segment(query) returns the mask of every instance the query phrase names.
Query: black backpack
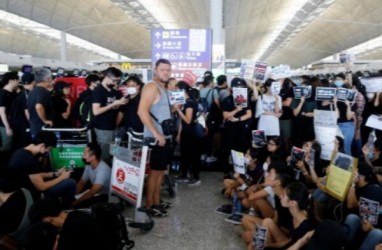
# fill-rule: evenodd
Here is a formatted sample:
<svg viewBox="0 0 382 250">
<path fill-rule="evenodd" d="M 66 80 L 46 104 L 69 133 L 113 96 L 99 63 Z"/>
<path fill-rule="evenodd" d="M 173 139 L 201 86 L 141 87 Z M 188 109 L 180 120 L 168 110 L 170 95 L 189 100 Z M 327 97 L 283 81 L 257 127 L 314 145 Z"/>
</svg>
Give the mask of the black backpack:
<svg viewBox="0 0 382 250">
<path fill-rule="evenodd" d="M 213 98 L 212 103 L 209 109 L 209 114 L 206 121 L 207 125 L 209 128 L 214 127 L 215 129 L 219 127 L 222 123 L 223 121 L 223 117 L 222 110 L 218 107 Z M 215 89 L 218 93 L 223 89 L 216 88 L 212 89 L 215 91 Z"/>
<path fill-rule="evenodd" d="M 116 204 L 110 203 L 100 203 L 94 204 L 91 208 L 91 216 L 95 219 L 98 224 L 102 228 L 105 239 L 109 246 L 108 250 L 115 250 L 130 249 L 134 247 L 135 243 L 131 240 L 129 240 L 128 233 L 126 225 L 125 218 L 120 209 Z"/>
</svg>

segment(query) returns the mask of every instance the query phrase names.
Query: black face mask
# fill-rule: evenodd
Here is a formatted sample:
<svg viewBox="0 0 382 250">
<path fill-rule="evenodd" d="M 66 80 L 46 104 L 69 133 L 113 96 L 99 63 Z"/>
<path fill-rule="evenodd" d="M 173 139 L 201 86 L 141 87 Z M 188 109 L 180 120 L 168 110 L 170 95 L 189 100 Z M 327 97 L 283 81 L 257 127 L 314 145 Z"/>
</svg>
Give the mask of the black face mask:
<svg viewBox="0 0 382 250">
<path fill-rule="evenodd" d="M 88 161 L 84 158 L 82 158 L 82 160 L 85 164 L 86 165 L 90 165 L 90 162 Z"/>
<path fill-rule="evenodd" d="M 113 89 L 115 85 L 113 84 L 106 84 L 106 85 L 109 89 Z"/>
</svg>

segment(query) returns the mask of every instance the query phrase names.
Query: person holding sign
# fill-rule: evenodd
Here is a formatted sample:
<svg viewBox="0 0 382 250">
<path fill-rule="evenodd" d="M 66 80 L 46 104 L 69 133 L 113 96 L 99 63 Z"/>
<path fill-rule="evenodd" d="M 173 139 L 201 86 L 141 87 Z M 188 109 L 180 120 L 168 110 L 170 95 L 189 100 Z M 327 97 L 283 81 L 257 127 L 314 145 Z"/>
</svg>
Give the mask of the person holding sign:
<svg viewBox="0 0 382 250">
<path fill-rule="evenodd" d="M 249 107 L 235 106 L 234 98 L 231 92 L 231 95 L 225 98 L 222 103 L 223 117 L 225 121 L 224 125 L 225 127 L 223 135 L 223 147 L 224 151 L 223 155 L 226 166 L 224 166 L 226 175 L 229 171 L 228 164 L 228 158 L 231 150 L 242 152 L 246 152 L 251 144 L 250 127 L 250 123 L 252 116 L 252 112 Z M 231 82 L 231 88 L 248 88 L 246 81 L 242 79 L 238 78 L 234 78 Z M 247 100 L 249 99 L 247 96 Z"/>
<path fill-rule="evenodd" d="M 269 77 L 263 85 L 265 93 L 259 97 L 257 101 L 256 112 L 256 118 L 259 118 L 258 129 L 264 130 L 266 136 L 280 136 L 280 131 L 279 118 L 281 117 L 282 105 L 282 100 L 278 94 L 274 95 L 271 89 L 272 83 L 277 82 Z"/>
<path fill-rule="evenodd" d="M 197 185 L 201 183 L 199 176 L 200 168 L 200 153 L 197 145 L 200 143 L 196 134 L 196 128 L 195 130 L 197 116 L 198 106 L 195 100 L 190 97 L 191 93 L 194 90 L 185 82 L 181 81 L 177 83 L 177 88 L 182 91 L 184 91 L 186 102 L 182 109 L 180 104 L 175 104 L 174 109 L 180 117 L 181 121 L 181 125 L 179 129 L 177 140 L 180 145 L 181 158 L 180 161 L 180 166 L 182 174 L 177 180 L 179 181 L 186 182 L 191 186 Z M 192 177 L 188 178 L 188 171 L 192 172 Z"/>
<path fill-rule="evenodd" d="M 346 218 L 344 223 L 348 240 L 352 242 L 352 245 L 356 245 L 355 239 L 359 236 L 361 237 L 361 245 L 358 249 L 364 250 L 373 249 L 376 245 L 382 241 L 382 221 L 379 217 L 380 205 L 382 202 L 382 188 L 377 183 L 377 179 L 373 171 L 372 167 L 365 163 L 360 163 L 358 167 L 358 172 L 354 177 L 352 186 L 348 193 L 346 202 L 348 209 L 355 209 L 360 208 L 359 214 L 349 214 Z M 364 205 L 362 205 L 363 209 L 360 207 L 360 203 L 363 198 L 373 201 L 369 205 L 365 212 Z M 377 214 L 370 214 L 374 210 L 378 211 Z M 377 207 L 375 207 L 375 203 L 379 203 Z M 374 222 L 377 221 L 377 223 L 373 225 Z"/>
<path fill-rule="evenodd" d="M 350 103 L 349 100 L 346 100 L 341 102 L 337 102 L 337 104 L 339 112 L 338 125 L 344 137 L 344 148 L 345 152 L 347 155 L 351 155 L 351 146 L 355 133 L 355 124 L 354 126 L 355 117 L 356 105 Z M 335 84 L 338 88 L 349 87 L 349 85 L 345 85 L 344 83 L 345 77 L 343 74 L 338 74 L 337 76 L 336 74 Z"/>
<path fill-rule="evenodd" d="M 313 120 L 314 113 L 313 112 L 316 107 L 316 102 L 313 97 L 309 98 L 305 98 L 303 95 L 299 100 L 295 98 L 292 102 L 291 107 L 293 111 L 294 118 L 293 125 L 293 145 L 300 147 L 302 146 L 303 142 L 308 141 L 314 140 L 315 138 Z M 305 86 L 310 84 L 305 78 L 302 84 Z"/>
</svg>

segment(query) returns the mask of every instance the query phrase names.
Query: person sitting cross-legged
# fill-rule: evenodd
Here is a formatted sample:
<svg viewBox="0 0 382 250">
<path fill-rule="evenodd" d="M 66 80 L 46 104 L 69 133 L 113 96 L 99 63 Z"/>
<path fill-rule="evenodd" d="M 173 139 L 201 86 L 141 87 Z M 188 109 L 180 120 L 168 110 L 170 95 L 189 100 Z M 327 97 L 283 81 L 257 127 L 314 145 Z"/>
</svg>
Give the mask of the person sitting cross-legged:
<svg viewBox="0 0 382 250">
<path fill-rule="evenodd" d="M 107 202 L 110 183 L 111 171 L 110 167 L 103 161 L 101 159 L 101 153 L 102 155 L 101 147 L 96 143 L 89 143 L 85 149 L 83 155 L 83 160 L 86 164 L 84 172 L 80 180 L 77 185 L 77 194 L 83 193 L 84 194 L 74 201 L 73 205 L 77 208 L 89 207 L 91 205 L 98 202 Z M 89 189 L 86 189 L 88 183 L 90 185 Z"/>
</svg>

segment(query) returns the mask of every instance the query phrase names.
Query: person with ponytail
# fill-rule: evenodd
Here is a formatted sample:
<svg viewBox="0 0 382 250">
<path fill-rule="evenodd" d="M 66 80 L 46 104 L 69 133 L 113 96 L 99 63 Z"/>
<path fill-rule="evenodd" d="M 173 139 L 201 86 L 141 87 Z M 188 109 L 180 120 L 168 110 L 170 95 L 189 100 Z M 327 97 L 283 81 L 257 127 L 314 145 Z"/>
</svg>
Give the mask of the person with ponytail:
<svg viewBox="0 0 382 250">
<path fill-rule="evenodd" d="M 285 189 L 283 194 L 281 196 L 281 205 L 289 210 L 292 220 L 290 224 L 291 228 L 283 228 L 276 224 L 274 220 L 270 218 L 263 219 L 262 226 L 267 228 L 268 230 L 267 234 L 266 247 L 279 248 L 285 249 L 294 244 L 308 232 L 314 229 L 317 223 L 316 217 L 315 217 L 311 200 L 309 197 L 309 193 L 307 187 L 301 182 L 294 181 L 288 184 Z"/>
</svg>

